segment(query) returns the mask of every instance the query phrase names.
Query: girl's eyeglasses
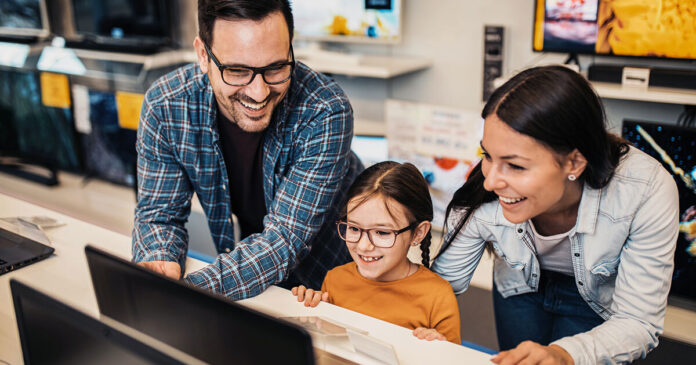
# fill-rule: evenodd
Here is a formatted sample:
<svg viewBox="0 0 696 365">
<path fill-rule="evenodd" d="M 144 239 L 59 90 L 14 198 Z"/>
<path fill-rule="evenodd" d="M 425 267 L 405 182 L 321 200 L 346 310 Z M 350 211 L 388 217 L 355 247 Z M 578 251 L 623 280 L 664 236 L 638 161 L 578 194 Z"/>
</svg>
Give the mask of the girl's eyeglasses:
<svg viewBox="0 0 696 365">
<path fill-rule="evenodd" d="M 369 240 L 374 246 L 384 248 L 390 248 L 394 246 L 396 238 L 398 235 L 414 228 L 418 225 L 418 222 L 411 223 L 410 225 L 402 229 L 397 230 L 393 230 L 382 228 L 374 228 L 364 229 L 355 225 L 340 220 L 337 224 L 337 229 L 340 237 L 348 243 L 355 243 L 359 242 L 364 231 L 367 235 Z"/>
</svg>

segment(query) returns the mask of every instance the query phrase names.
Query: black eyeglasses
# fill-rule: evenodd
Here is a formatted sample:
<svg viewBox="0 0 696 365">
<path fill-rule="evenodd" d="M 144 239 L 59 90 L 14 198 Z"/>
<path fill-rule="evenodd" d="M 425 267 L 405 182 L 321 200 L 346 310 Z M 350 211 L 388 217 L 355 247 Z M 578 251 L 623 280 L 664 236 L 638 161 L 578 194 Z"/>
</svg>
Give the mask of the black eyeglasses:
<svg viewBox="0 0 696 365">
<path fill-rule="evenodd" d="M 260 74 L 265 82 L 270 85 L 275 85 L 283 83 L 287 81 L 291 78 L 295 65 L 294 52 L 291 44 L 290 49 L 291 61 L 273 64 L 262 67 L 230 66 L 222 65 L 219 61 L 213 54 L 206 43 L 204 46 L 208 55 L 219 69 L 223 82 L 231 86 L 245 86 L 249 84 L 253 81 L 257 74 Z"/>
<path fill-rule="evenodd" d="M 355 243 L 359 242 L 362 236 L 363 232 L 367 233 L 368 239 L 374 246 L 384 248 L 390 248 L 394 246 L 396 238 L 398 235 L 414 228 L 418 225 L 418 222 L 411 223 L 410 225 L 402 229 L 397 230 L 393 230 L 381 228 L 374 228 L 364 229 L 352 224 L 340 220 L 337 225 L 339 236 L 348 243 Z"/>
</svg>

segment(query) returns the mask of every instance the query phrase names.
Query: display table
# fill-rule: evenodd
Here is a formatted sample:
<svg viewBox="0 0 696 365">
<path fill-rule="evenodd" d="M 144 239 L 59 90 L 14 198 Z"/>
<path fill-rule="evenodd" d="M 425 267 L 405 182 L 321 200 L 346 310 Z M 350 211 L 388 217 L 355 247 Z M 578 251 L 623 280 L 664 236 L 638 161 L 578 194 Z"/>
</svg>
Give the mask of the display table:
<svg viewBox="0 0 696 365">
<path fill-rule="evenodd" d="M 57 228 L 47 229 L 46 233 L 55 249 L 55 254 L 45 260 L 0 276 L 0 361 L 14 365 L 22 363 L 21 349 L 9 284 L 10 278 L 15 278 L 88 314 L 98 317 L 99 313 L 84 253 L 84 247 L 87 243 L 122 257 L 130 257 L 130 246 L 131 238 L 11 197 L 0 194 L 0 217 L 30 216 L 43 215 L 62 221 L 65 225 Z M 458 363 L 477 364 L 489 364 L 490 355 L 465 347 L 442 341 L 430 342 L 414 338 L 410 330 L 323 302 L 317 308 L 307 308 L 286 290 L 273 286 L 257 297 L 241 301 L 239 303 L 275 316 L 298 316 L 317 315 L 367 331 L 372 337 L 392 344 L 401 364 L 419 364 L 436 362 L 440 364 Z M 347 349 L 315 342 L 315 346 L 345 357 Z M 192 271 L 203 267 L 205 263 L 188 258 L 187 271 Z"/>
</svg>

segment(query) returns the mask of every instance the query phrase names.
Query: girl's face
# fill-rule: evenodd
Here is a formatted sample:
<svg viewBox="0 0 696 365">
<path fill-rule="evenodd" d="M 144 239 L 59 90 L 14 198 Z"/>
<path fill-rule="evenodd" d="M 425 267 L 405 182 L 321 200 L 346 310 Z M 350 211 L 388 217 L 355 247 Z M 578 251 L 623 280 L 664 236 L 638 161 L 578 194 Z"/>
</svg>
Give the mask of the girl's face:
<svg viewBox="0 0 696 365">
<path fill-rule="evenodd" d="M 482 172 L 485 178 L 484 188 L 498 195 L 503 214 L 508 221 L 518 224 L 543 214 L 555 214 L 564 211 L 578 202 L 582 187 L 578 182 L 572 182 L 567 178 L 571 174 L 579 177 L 586 164 L 584 157 L 576 150 L 565 156 L 560 156 L 531 137 L 517 132 L 502 121 L 493 113 L 485 119 L 484 130 L 481 146 L 484 152 L 484 158 L 482 162 Z"/>
<path fill-rule="evenodd" d="M 414 242 L 420 243 L 429 228 L 429 222 L 423 222 L 415 228 L 397 235 L 394 244 L 391 248 L 375 247 L 369 239 L 367 232 L 363 232 L 358 243 L 346 242 L 349 251 L 358 268 L 359 273 L 364 277 L 371 280 L 385 282 L 399 280 L 414 272 L 411 268 L 411 264 L 407 257 L 409 246 Z M 407 220 L 405 208 L 399 203 L 389 198 L 385 198 L 380 195 L 375 195 L 360 204 L 360 196 L 350 200 L 347 206 L 347 223 L 363 229 L 380 228 L 386 232 L 403 229 L 413 223 Z"/>
</svg>

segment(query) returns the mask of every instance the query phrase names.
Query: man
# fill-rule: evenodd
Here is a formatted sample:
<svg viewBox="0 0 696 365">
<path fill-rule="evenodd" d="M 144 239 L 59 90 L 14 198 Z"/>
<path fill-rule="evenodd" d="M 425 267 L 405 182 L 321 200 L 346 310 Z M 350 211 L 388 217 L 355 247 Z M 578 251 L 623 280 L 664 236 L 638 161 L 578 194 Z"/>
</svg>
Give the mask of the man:
<svg viewBox="0 0 696 365">
<path fill-rule="evenodd" d="M 344 93 L 333 81 L 295 61 L 292 49 L 293 20 L 288 0 L 198 0 L 199 35 L 194 42 L 199 64 L 182 67 L 158 80 L 147 93 L 142 110 L 137 143 L 139 188 L 133 235 L 133 259 L 143 266 L 176 279 L 181 277 L 188 244 L 187 233 L 183 226 L 189 214 L 192 194 L 196 193 L 206 214 L 214 242 L 219 253 L 214 263 L 187 276 L 186 281 L 237 300 L 256 295 L 272 284 L 320 286 L 326 271 L 350 260 L 345 244 L 338 236 L 335 225 L 344 193 L 363 166 L 350 150 L 353 122 L 352 109 Z M 238 217 L 243 239 L 235 245 L 232 212 Z"/>
</svg>

